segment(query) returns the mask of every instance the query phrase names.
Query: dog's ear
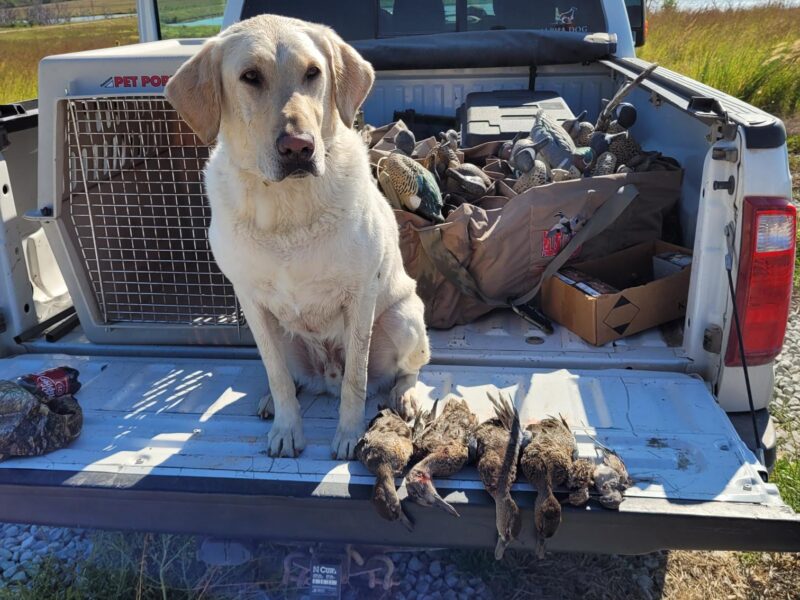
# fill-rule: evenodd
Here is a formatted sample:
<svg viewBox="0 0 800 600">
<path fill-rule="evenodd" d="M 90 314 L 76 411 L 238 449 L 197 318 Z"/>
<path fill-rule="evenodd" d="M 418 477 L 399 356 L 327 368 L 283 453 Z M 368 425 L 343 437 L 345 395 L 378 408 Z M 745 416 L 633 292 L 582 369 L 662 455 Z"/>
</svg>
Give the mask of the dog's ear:
<svg viewBox="0 0 800 600">
<path fill-rule="evenodd" d="M 363 59 L 354 48 L 342 40 L 340 36 L 330 29 L 325 27 L 325 31 L 330 53 L 334 98 L 337 109 L 342 120 L 348 128 L 352 128 L 356 113 L 371 89 L 375 78 L 374 71 L 370 63 Z"/>
<path fill-rule="evenodd" d="M 220 124 L 222 95 L 221 85 L 221 47 L 216 39 L 212 38 L 206 42 L 195 56 L 183 64 L 169 80 L 165 89 L 165 96 L 182 117 L 205 144 L 210 144 L 217 138 Z"/>
</svg>

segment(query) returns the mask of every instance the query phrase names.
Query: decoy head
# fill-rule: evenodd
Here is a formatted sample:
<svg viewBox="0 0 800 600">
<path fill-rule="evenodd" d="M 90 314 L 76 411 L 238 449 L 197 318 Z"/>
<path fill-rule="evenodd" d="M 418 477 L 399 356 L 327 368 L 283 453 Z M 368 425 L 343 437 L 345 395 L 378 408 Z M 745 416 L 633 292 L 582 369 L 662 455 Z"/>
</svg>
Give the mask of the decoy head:
<svg viewBox="0 0 800 600">
<path fill-rule="evenodd" d="M 537 538 L 536 546 L 539 557 L 543 557 L 545 540 L 553 536 L 559 527 L 561 520 L 561 505 L 552 493 L 548 493 L 544 490 L 538 492 L 534 513 L 534 521 Z M 539 501 L 540 496 L 544 499 Z"/>
<path fill-rule="evenodd" d="M 565 120 L 562 124 L 563 127 L 574 140 L 579 131 L 579 124 L 584 121 L 588 113 L 588 110 L 583 110 L 580 114 L 573 119 Z"/>
<path fill-rule="evenodd" d="M 398 495 L 394 485 L 393 477 L 391 478 L 377 478 L 373 491 L 372 502 L 380 516 L 389 521 L 400 521 L 409 531 L 413 531 L 413 524 L 404 512 Z"/>
<path fill-rule="evenodd" d="M 409 498 L 423 506 L 435 506 L 456 517 L 460 516 L 454 507 L 442 498 L 434 486 L 430 474 L 424 469 L 414 467 L 405 477 L 406 487 Z"/>
<path fill-rule="evenodd" d="M 521 516 L 518 506 L 509 495 L 496 501 L 496 526 L 498 533 L 498 538 L 495 549 L 495 556 L 496 560 L 501 560 L 507 547 L 513 540 L 517 538 L 521 529 Z"/>
<path fill-rule="evenodd" d="M 615 110 L 616 120 L 619 125 L 624 129 L 628 129 L 635 124 L 637 117 L 637 110 L 632 104 L 623 102 L 618 105 Z"/>
</svg>

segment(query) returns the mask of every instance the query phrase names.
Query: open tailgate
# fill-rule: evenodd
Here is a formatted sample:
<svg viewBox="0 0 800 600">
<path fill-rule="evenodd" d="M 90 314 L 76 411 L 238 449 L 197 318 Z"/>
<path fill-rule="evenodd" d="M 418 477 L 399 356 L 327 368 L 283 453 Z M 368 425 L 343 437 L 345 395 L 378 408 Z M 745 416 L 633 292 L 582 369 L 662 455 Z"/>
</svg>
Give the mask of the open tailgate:
<svg viewBox="0 0 800 600">
<path fill-rule="evenodd" d="M 493 547 L 495 542 L 494 508 L 471 467 L 436 485 L 461 514 L 460 520 L 412 504 L 407 509 L 416 524 L 414 533 L 380 519 L 368 503 L 373 479 L 359 463 L 331 461 L 329 446 L 336 424 L 336 400 L 301 396 L 308 447 L 298 459 L 272 459 L 265 454 L 268 423 L 254 417 L 257 403 L 267 386 L 261 362 L 250 360 L 175 359 L 25 355 L 0 361 L 0 378 L 6 379 L 65 363 L 80 369 L 83 386 L 77 396 L 86 413 L 82 436 L 68 448 L 37 458 L 11 459 L 0 464 L 0 520 L 71 526 L 191 533 L 229 537 L 332 541 L 410 546 Z M 635 482 L 618 512 L 605 510 L 592 500 L 585 508 L 566 508 L 561 529 L 548 545 L 549 549 L 636 553 L 662 548 L 800 550 L 800 518 L 783 504 L 774 485 L 763 483 L 757 461 L 740 439 L 702 380 L 683 374 L 627 370 L 557 370 L 486 367 L 427 367 L 419 385 L 430 402 L 451 392 L 464 396 L 482 418 L 490 414 L 485 392 L 493 386 L 511 392 L 523 419 L 562 414 L 575 430 L 582 457 L 598 456 L 592 437 L 621 454 Z M 520 481 L 514 494 L 523 510 L 523 531 L 517 547 L 533 547 L 532 488 Z M 367 407 L 367 417 L 375 413 L 375 398 Z"/>
</svg>

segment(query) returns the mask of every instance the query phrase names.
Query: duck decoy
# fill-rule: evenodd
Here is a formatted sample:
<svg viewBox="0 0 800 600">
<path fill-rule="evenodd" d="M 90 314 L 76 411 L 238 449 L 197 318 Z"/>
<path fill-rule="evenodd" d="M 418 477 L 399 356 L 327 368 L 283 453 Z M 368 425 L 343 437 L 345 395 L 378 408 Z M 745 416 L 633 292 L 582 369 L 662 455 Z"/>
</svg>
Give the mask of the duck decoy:
<svg viewBox="0 0 800 600">
<path fill-rule="evenodd" d="M 497 397 L 491 393 L 486 393 L 495 410 L 495 417 L 478 426 L 475 432 L 477 468 L 484 487 L 494 500 L 496 511 L 496 525 L 498 537 L 494 553 L 496 560 L 501 560 L 509 544 L 518 537 L 521 527 L 521 517 L 519 509 L 511 494 L 511 487 L 516 479 L 522 435 L 519 419 L 510 397 L 501 391 Z"/>
<path fill-rule="evenodd" d="M 565 120 L 562 124 L 562 126 L 572 139 L 577 147 L 588 146 L 591 134 L 594 132 L 594 125 L 585 119 L 589 111 L 585 110 L 573 119 Z"/>
<path fill-rule="evenodd" d="M 405 155 L 410 157 L 413 153 L 416 145 L 416 139 L 414 133 L 408 130 L 402 129 L 395 136 L 394 141 L 395 147 Z"/>
<path fill-rule="evenodd" d="M 546 540 L 555 534 L 561 522 L 561 505 L 553 494 L 553 487 L 566 484 L 577 448 L 577 443 L 565 420 L 549 417 L 540 421 L 529 424 L 526 429 L 526 438 L 530 438 L 523 451 L 520 460 L 520 466 L 526 479 L 535 487 L 537 492 L 534 509 L 534 520 L 537 537 L 536 549 L 538 557 L 543 558 Z"/>
<path fill-rule="evenodd" d="M 406 487 L 409 498 L 424 506 L 436 506 L 456 517 L 460 516 L 456 509 L 440 496 L 433 483 L 433 476 L 449 476 L 459 471 L 469 460 L 469 449 L 477 422 L 475 415 L 471 412 L 465 400 L 451 397 L 446 401 L 440 414 L 436 416 L 426 413 L 420 417 L 421 426 L 415 427 L 414 444 L 414 459 L 419 460 L 405 477 Z"/>
<path fill-rule="evenodd" d="M 431 221 L 438 223 L 443 222 L 442 209 L 443 203 L 441 193 L 434 177 L 428 170 L 411 158 L 398 153 L 393 153 L 380 160 L 378 165 L 379 175 L 379 181 L 384 192 L 389 198 L 391 203 L 393 196 L 401 208 L 417 214 Z"/>
<path fill-rule="evenodd" d="M 613 139 L 609 145 L 609 150 L 616 158 L 617 164 L 627 164 L 630 160 L 639 155 L 642 151 L 641 147 L 630 133 L 626 136 L 621 136 Z M 631 126 L 635 123 L 637 114 L 634 106 L 627 103 L 621 103 L 617 108 L 616 113 L 617 119 L 612 121 L 608 128 L 608 134 L 617 134 L 629 130 Z"/>
<path fill-rule="evenodd" d="M 450 147 L 454 151 L 458 150 L 459 146 L 459 133 L 453 129 L 450 129 L 445 132 L 440 132 L 439 136 L 442 143 L 444 143 Z"/>
<path fill-rule="evenodd" d="M 619 138 L 625 137 L 629 137 L 629 132 L 625 130 L 613 134 L 599 131 L 595 131 L 591 137 L 590 146 L 596 158 L 609 151 L 612 143 Z"/>
<path fill-rule="evenodd" d="M 470 163 L 464 163 L 455 168 L 448 168 L 446 172 L 447 180 L 445 188 L 447 192 L 457 194 L 469 201 L 473 201 L 478 199 L 487 194 L 493 185 L 493 180 L 478 167 Z"/>
<path fill-rule="evenodd" d="M 513 187 L 513 191 L 520 194 L 534 187 L 548 183 L 548 169 L 546 164 L 539 160 L 535 160 L 531 169 L 523 173 L 517 180 Z"/>
<path fill-rule="evenodd" d="M 404 512 L 395 485 L 395 477 L 401 475 L 412 456 L 413 450 L 412 430 L 404 420 L 392 409 L 387 408 L 382 410 L 371 420 L 365 433 L 357 443 L 355 449 L 355 454 L 358 459 L 376 478 L 373 490 L 372 502 L 381 518 L 391 521 L 399 521 L 411 532 L 414 526 Z"/>
<path fill-rule="evenodd" d="M 570 165 L 568 169 L 553 168 L 550 172 L 551 176 L 553 182 L 567 181 L 581 178 L 581 172 L 574 166 Z"/>
<path fill-rule="evenodd" d="M 595 467 L 593 474 L 594 486 L 599 495 L 598 500 L 603 507 L 614 510 L 618 509 L 624 498 L 623 494 L 632 484 L 625 465 L 620 456 L 612 450 L 603 447 L 603 462 Z"/>
<path fill-rule="evenodd" d="M 508 160 L 509 166 L 516 171 L 523 172 L 527 171 L 526 166 L 529 166 L 531 156 L 535 157 L 536 154 L 533 140 L 529 137 L 521 137 L 514 142 Z"/>
<path fill-rule="evenodd" d="M 554 138 L 545 131 L 537 131 L 533 136 L 534 147 L 537 157 L 544 161 L 552 169 L 558 169 L 567 170 L 571 167 L 576 167 L 581 172 L 590 165 L 595 155 L 594 150 L 590 147 L 573 148 L 569 150 L 555 142 Z"/>
<path fill-rule="evenodd" d="M 617 157 L 613 152 L 607 151 L 600 155 L 595 163 L 594 167 L 591 172 L 591 176 L 600 176 L 612 174 L 616 172 L 617 164 Z"/>
<path fill-rule="evenodd" d="M 635 78 L 619 88 L 617 92 L 614 96 L 602 109 L 595 124 L 595 131 L 606 132 L 614 116 L 614 112 L 617 107 L 628 94 L 654 71 L 658 66 L 655 62 L 645 69 Z"/>
<path fill-rule="evenodd" d="M 436 145 L 429 155 L 430 161 L 427 166 L 434 174 L 440 182 L 444 181 L 448 169 L 460 167 L 461 163 L 456 152 L 445 140 Z"/>
<path fill-rule="evenodd" d="M 618 128 L 626 130 L 630 129 L 635 123 L 637 119 L 637 110 L 631 103 L 621 102 L 614 111 L 615 117 L 614 123 L 616 123 Z"/>
<path fill-rule="evenodd" d="M 515 144 L 522 138 L 526 137 L 525 133 L 520 132 L 515 135 L 513 139 L 504 141 L 501 145 L 497 152 L 497 156 L 501 159 L 506 161 L 510 160 Z"/>
</svg>

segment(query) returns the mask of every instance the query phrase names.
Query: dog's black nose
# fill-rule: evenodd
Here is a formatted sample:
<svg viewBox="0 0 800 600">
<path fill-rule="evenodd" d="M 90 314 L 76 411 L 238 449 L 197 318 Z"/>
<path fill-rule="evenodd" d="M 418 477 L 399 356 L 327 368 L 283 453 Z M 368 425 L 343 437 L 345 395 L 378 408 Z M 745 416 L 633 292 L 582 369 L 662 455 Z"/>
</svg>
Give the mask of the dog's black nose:
<svg viewBox="0 0 800 600">
<path fill-rule="evenodd" d="M 315 148 L 314 139 L 312 135 L 306 133 L 294 134 L 283 133 L 278 138 L 276 143 L 279 154 L 284 161 L 297 162 L 302 162 L 307 161 L 312 157 Z"/>
</svg>

